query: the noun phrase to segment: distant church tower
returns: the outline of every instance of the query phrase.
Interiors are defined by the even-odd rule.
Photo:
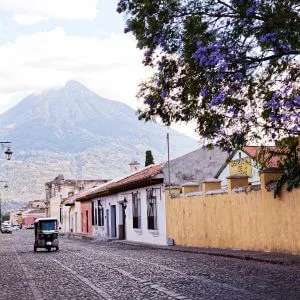
[[[133,172],[138,171],[140,164],[135,160],[134,160],[129,164],[131,172]]]

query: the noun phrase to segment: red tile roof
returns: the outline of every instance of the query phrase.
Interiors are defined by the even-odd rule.
[[[159,164],[161,165],[152,165],[149,167],[145,168],[140,171],[135,172],[135,173],[128,176],[120,180],[115,182],[112,187],[115,188],[133,183],[135,183],[146,179],[150,179],[161,173],[162,173],[163,167],[163,165]]]
[[[243,147],[243,151],[245,152],[250,156],[254,158],[258,157],[260,150],[261,152],[262,147],[260,146],[245,146],[247,147]],[[278,164],[280,160],[280,156],[277,155],[277,156],[270,157],[272,158],[267,162],[267,167],[278,167]],[[267,149],[267,151],[276,151],[277,148],[274,146],[265,146],[263,147]]]
[[[144,182],[144,181],[153,179],[158,174],[162,173],[163,169],[163,165],[161,164],[159,165],[153,165],[146,167],[143,169],[121,178],[113,180],[98,187],[77,194],[71,197],[75,197],[77,201],[83,201],[92,197],[92,196],[96,196],[102,193],[113,193],[114,190],[121,188],[125,188],[132,184],[136,184]]]

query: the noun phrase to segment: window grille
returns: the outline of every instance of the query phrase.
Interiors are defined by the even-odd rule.
[[[95,206],[96,203],[94,203],[94,208],[93,212],[95,221],[94,222],[95,224],[93,225],[98,225],[98,220],[97,216],[98,218],[97,209]]]
[[[158,229],[157,224],[157,201],[156,190],[154,189],[148,189],[147,192],[147,213],[148,229],[151,230],[156,230]]]
[[[133,228],[141,229],[141,203],[140,196],[139,192],[134,192],[136,193],[132,193],[132,204],[133,222]]]
[[[100,200],[98,200],[98,226],[104,226],[104,209],[102,205]]]
[[[94,211],[94,201],[92,201],[92,211],[91,209],[92,213],[92,225],[95,225]]]

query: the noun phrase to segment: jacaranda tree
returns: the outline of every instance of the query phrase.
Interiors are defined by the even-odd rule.
[[[223,149],[228,150],[255,140],[270,141],[299,133],[300,111],[300,0],[126,0],[118,2],[117,11],[125,15],[126,21],[125,33],[131,31],[136,38],[138,47],[144,51],[144,65],[152,67],[154,72],[151,79],[141,84],[138,96],[145,103],[139,113],[140,119],[149,120],[160,118],[167,125],[179,121],[196,121],[198,135],[209,143],[220,145]]]

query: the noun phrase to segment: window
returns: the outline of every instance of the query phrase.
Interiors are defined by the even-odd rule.
[[[132,205],[133,223],[133,228],[140,229],[141,227],[141,205],[140,196],[138,192],[134,193],[132,193]]]
[[[98,216],[97,212],[97,208],[96,207],[93,211],[94,217],[94,222],[95,224],[93,225],[98,225],[98,220],[97,216]]]
[[[154,189],[148,189],[147,192],[147,200],[146,198],[147,204],[147,213],[148,229],[151,230],[157,230],[157,201],[156,190]]]
[[[98,200],[98,226],[104,226],[104,209],[102,205],[100,200]]]
[[[41,223],[40,221],[40,226],[41,230],[49,231],[58,229],[56,228],[56,224],[57,226],[56,221],[42,221]]]
[[[94,201],[92,201],[92,211],[91,209],[92,213],[92,225],[95,225],[94,211]]]

